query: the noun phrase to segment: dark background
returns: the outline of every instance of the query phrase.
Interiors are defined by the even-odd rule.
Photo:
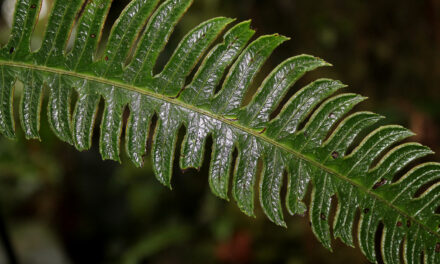
[[[334,252],[330,253],[319,244],[312,234],[306,217],[287,217],[288,229],[277,227],[266,219],[258,207],[256,220],[242,214],[233,202],[229,203],[215,198],[210,192],[207,180],[208,165],[206,161],[199,174],[193,170],[183,173],[176,167],[173,177],[173,192],[166,189],[155,180],[148,155],[144,169],[135,169],[122,153],[122,164],[101,160],[96,132],[92,150],[81,153],[57,139],[49,129],[46,119],[46,107],[43,107],[41,132],[42,142],[26,141],[18,127],[18,140],[14,142],[0,137],[0,210],[11,237],[14,248],[22,263],[290,263],[368,263],[359,250],[347,247],[338,240],[333,241]],[[349,85],[348,91],[362,94],[371,98],[355,109],[373,111],[388,116],[384,123],[397,123],[408,127],[418,134],[412,139],[427,145],[439,153],[440,96],[440,0],[343,0],[195,0],[194,5],[181,21],[160,60],[162,65],[185,33],[200,22],[214,16],[227,16],[245,20],[251,18],[258,35],[277,32],[292,38],[274,53],[257,79],[256,85],[279,63],[290,56],[305,53],[321,57],[335,66],[308,73],[292,91],[317,78],[326,77],[338,79]],[[3,10],[0,27],[0,43],[6,43],[8,34],[7,10]],[[105,32],[128,1],[115,0]],[[33,43],[37,48],[46,18],[38,24]],[[2,246],[0,252],[0,263],[6,262]],[[432,159],[438,161],[440,157],[437,153]],[[15,100],[19,100],[19,88]]]

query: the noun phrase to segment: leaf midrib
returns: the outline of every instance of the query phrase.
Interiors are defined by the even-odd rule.
[[[6,61],[0,59],[0,66],[9,66],[30,69],[71,76],[122,88],[143,94],[165,102],[179,106],[199,113],[222,122],[262,140],[283,150],[292,154],[298,158],[310,163],[315,166],[349,183],[358,188],[370,196],[380,201],[396,211],[403,216],[422,227],[428,232],[440,239],[440,234],[430,228],[398,207],[392,204],[381,196],[372,192],[364,186],[329,168],[297,151],[290,148],[262,134],[255,130],[248,128],[237,123],[203,109],[190,105],[182,101],[163,95],[152,92],[130,84],[126,84],[113,80],[109,80],[104,78],[83,73],[79,73],[57,68],[53,68],[45,66],[29,64],[29,63]]]

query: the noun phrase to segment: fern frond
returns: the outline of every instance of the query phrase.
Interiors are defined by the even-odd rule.
[[[381,257],[386,263],[399,263],[401,254],[405,263],[421,263],[421,255],[426,263],[440,263],[440,215],[435,212],[440,205],[440,163],[422,163],[409,170],[399,180],[394,179],[413,161],[433,152],[418,143],[398,143],[414,134],[401,126],[382,126],[372,131],[371,127],[383,117],[370,112],[347,113],[366,98],[352,93],[335,93],[345,86],[339,80],[319,79],[302,88],[289,100],[275,117],[271,118],[290,88],[306,73],[329,64],[314,56],[302,55],[289,58],[273,70],[261,84],[250,103],[243,106],[244,97],[262,66],[276,48],[288,38],[276,34],[259,37],[250,43],[254,33],[248,20],[229,27],[220,44],[210,47],[219,36],[235,20],[219,17],[203,22],[184,37],[161,72],[154,75],[153,69],[175,26],[191,4],[192,0],[132,0],[114,24],[102,57],[96,55],[104,23],[111,4],[110,0],[55,0],[41,48],[33,53],[30,49],[30,40],[42,0],[18,0],[16,7],[13,26],[9,42],[0,50],[0,133],[9,138],[15,138],[13,107],[14,84],[21,81],[24,87],[19,109],[20,122],[27,139],[39,139],[40,112],[43,93],[48,94],[48,120],[55,134],[62,140],[81,150],[89,149],[100,100],[105,104],[100,126],[100,149],[103,159],[119,160],[124,108],[130,109],[125,134],[125,147],[129,157],[136,166],[142,166],[152,115],[157,115],[152,151],[153,166],[157,179],[166,186],[171,187],[172,167],[178,132],[182,125],[186,130],[180,161],[181,168],[198,168],[202,165],[206,138],[211,135],[213,140],[209,177],[209,183],[213,193],[223,199],[229,199],[229,191],[241,210],[249,216],[254,216],[254,187],[258,183],[260,205],[269,219],[280,226],[286,226],[283,214],[284,208],[292,215],[309,213],[312,230],[326,248],[331,249],[331,239],[329,217],[332,200],[337,199],[337,212],[333,222],[333,235],[352,247],[355,243],[351,232],[355,228],[360,249],[371,262]],[[376,256],[374,243],[377,229],[383,224],[381,242],[382,256]],[[77,29],[72,50],[65,50],[74,25]],[[229,178],[234,149],[239,150],[232,178]],[[284,206],[281,202],[281,190],[287,174],[287,192]],[[309,185],[312,190],[310,206],[303,203]],[[201,59],[201,63],[189,84],[185,85],[186,80]],[[74,92],[79,96],[71,115],[70,102]],[[263,165],[261,177],[257,180],[257,165],[260,161]],[[354,221],[358,211],[360,215],[359,224]],[[232,180],[232,190],[227,189]],[[367,131],[367,137],[360,138]]]

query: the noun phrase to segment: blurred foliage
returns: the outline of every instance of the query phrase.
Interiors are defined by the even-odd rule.
[[[288,230],[272,225],[258,210],[256,219],[251,219],[240,213],[235,204],[217,199],[210,192],[207,181],[208,164],[206,161],[200,172],[193,170],[181,172],[176,165],[172,191],[167,190],[155,180],[148,156],[144,168],[136,170],[124,156],[122,164],[101,160],[96,143],[90,151],[80,153],[58,140],[48,128],[45,108],[42,110],[41,141],[25,141],[22,135],[15,143],[0,137],[0,206],[13,239],[13,243],[22,263],[291,263],[366,263],[358,249],[353,250],[334,240],[334,252],[330,253],[317,242],[308,226],[308,218],[288,217]],[[371,1],[351,0],[338,1],[326,0],[195,0],[194,4],[170,40],[168,48],[162,53],[157,70],[166,62],[180,39],[187,31],[205,19],[222,15],[244,20],[252,18],[259,35],[277,32],[293,38],[274,53],[255,83],[255,88],[272,68],[289,56],[306,53],[324,58],[335,66],[310,73],[298,83],[297,88],[319,77],[329,77],[341,80],[350,86],[349,90],[371,97],[361,108],[388,116],[386,123],[398,123],[409,127],[418,134],[414,139],[429,146],[439,153],[440,93],[440,2],[435,0]],[[106,28],[106,32],[128,1],[114,0]],[[0,43],[6,43],[9,32],[7,10],[3,10],[0,25]],[[33,45],[38,48],[47,18],[42,17],[36,29]],[[16,103],[20,95],[20,87],[16,88]],[[209,160],[209,141],[205,160]],[[0,262],[5,259],[0,248]],[[94,143],[99,133],[95,132]]]

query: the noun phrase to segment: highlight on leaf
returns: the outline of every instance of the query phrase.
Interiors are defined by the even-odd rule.
[[[268,218],[277,225],[286,226],[284,210],[290,214],[309,215],[312,231],[327,249],[331,249],[331,233],[348,245],[355,246],[356,242],[369,261],[390,263],[440,263],[440,216],[436,211],[440,204],[440,164],[429,162],[410,168],[412,162],[433,152],[420,144],[404,141],[414,134],[401,126],[392,125],[373,127],[383,117],[370,112],[349,112],[366,98],[356,94],[339,92],[345,85],[332,79],[319,79],[301,88],[291,98],[285,98],[294,85],[304,74],[330,64],[319,58],[308,55],[293,56],[284,61],[266,77],[248,103],[244,105],[244,98],[265,63],[275,49],[289,38],[277,34],[255,37],[249,21],[237,22],[230,18],[220,17],[203,22],[185,35],[161,72],[154,74],[153,70],[174,29],[191,4],[192,0],[131,0],[113,26],[102,56],[97,56],[105,20],[111,4],[110,0],[56,0],[52,8],[42,45],[38,51],[30,51],[30,39],[38,17],[41,0],[17,0],[10,40],[0,51],[0,133],[6,137],[15,139],[14,104],[14,87],[19,81],[24,85],[17,114],[26,139],[39,139],[40,115],[43,95],[48,97],[48,120],[53,131],[60,139],[82,151],[90,148],[94,126],[100,127],[99,148],[103,159],[120,161],[121,135],[125,127],[125,149],[131,161],[137,166],[143,166],[149,129],[154,129],[151,154],[155,175],[162,184],[170,188],[175,152],[180,146],[182,155],[179,161],[181,168],[200,168],[203,162],[206,138],[213,137],[208,181],[213,194],[227,200],[232,196],[241,210],[249,216],[254,216],[256,189],[260,206]],[[177,133],[182,126],[186,132],[182,145],[177,146]],[[76,31],[72,48],[68,51],[66,47],[74,26]],[[101,100],[105,104],[99,124],[95,124]],[[331,220],[330,209],[337,198],[336,216]],[[309,188],[311,192],[310,204],[305,204],[304,199]],[[281,197],[283,182],[287,183],[285,197]],[[380,256],[375,249],[376,240],[380,240]],[[71,99],[75,94],[78,99],[71,110]],[[155,127],[150,128],[153,116],[157,116]],[[382,228],[381,237],[376,238],[378,227]],[[128,122],[123,116],[128,108]],[[354,228],[357,238],[352,237]]]

